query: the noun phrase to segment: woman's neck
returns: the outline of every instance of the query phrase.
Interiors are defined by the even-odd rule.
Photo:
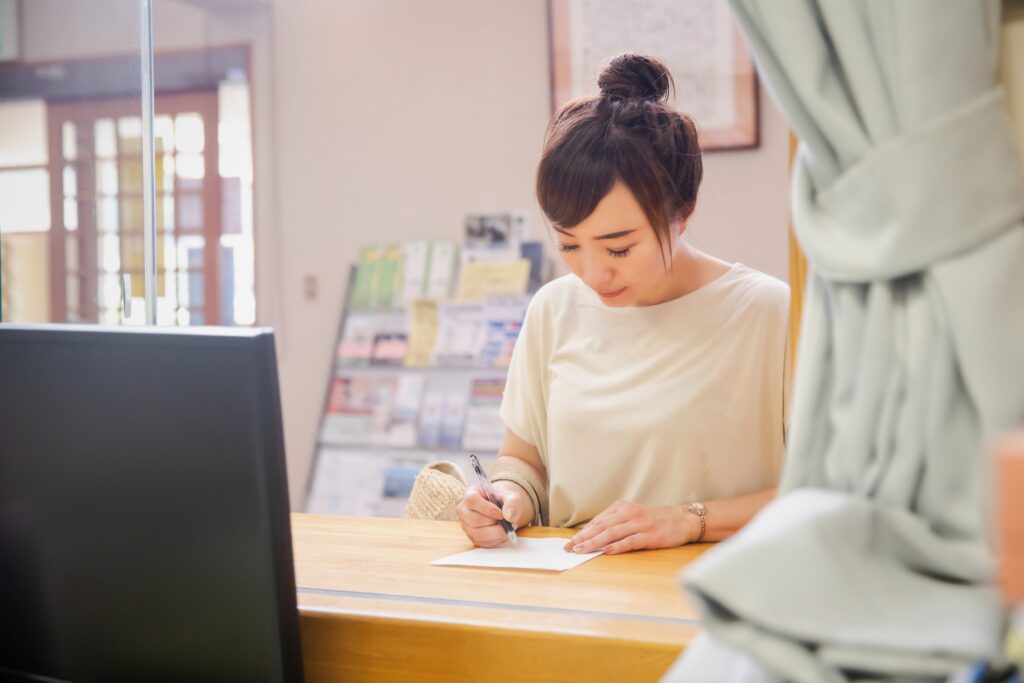
[[[636,304],[642,306],[664,303],[690,294],[725,274],[732,267],[728,263],[694,248],[681,238],[674,252],[671,267],[666,271],[662,286],[643,301]]]

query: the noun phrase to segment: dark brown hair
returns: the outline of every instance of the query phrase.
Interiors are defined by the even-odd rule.
[[[674,89],[672,76],[664,64],[655,58],[632,54],[614,57],[598,78],[600,95],[570,101],[557,112],[547,130],[537,174],[537,196],[541,209],[554,225],[566,229],[576,226],[590,215],[619,179],[628,187],[642,207],[660,242],[663,256],[672,236],[672,227],[692,213],[702,176],[702,161],[694,121],[667,103]]]

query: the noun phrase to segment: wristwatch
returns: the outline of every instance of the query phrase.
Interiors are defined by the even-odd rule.
[[[700,521],[700,534],[694,542],[702,542],[705,536],[706,522],[706,506],[701,502],[692,502],[686,507],[687,511],[698,516]]]

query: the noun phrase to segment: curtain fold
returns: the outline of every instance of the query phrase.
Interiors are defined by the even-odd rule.
[[[737,535],[701,558],[682,579],[702,614],[706,630],[666,677],[672,681],[759,681],[940,680],[975,659],[998,659],[1004,617],[993,581],[995,564],[989,529],[989,439],[1024,422],[1024,184],[996,75],[998,0],[730,0],[762,75],[800,141],[793,181],[794,229],[810,267],[798,359],[786,463],[778,497]]]

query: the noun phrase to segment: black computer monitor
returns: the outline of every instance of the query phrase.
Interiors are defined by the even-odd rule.
[[[228,682],[301,681],[302,673],[280,404],[273,335],[269,330],[210,328],[178,329],[0,325],[0,679],[113,683],[121,681]]]

